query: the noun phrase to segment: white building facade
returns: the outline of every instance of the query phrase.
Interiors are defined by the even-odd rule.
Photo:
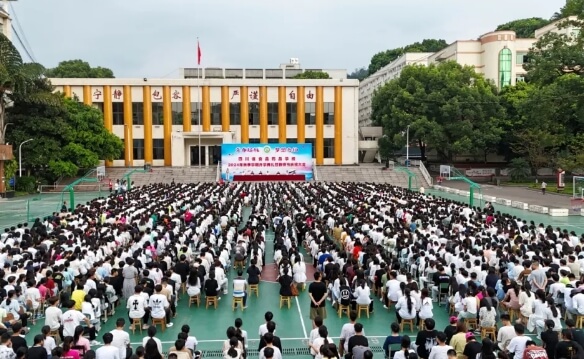
[[[454,42],[441,51],[434,53],[407,54],[397,59],[361,82],[359,90],[359,123],[361,127],[371,126],[372,98],[375,90],[400,75],[403,68],[410,64],[419,64],[426,65],[448,61],[455,61],[461,65],[474,67],[476,72],[484,75],[487,79],[491,80],[500,88],[515,84],[520,81],[524,81],[526,72],[522,67],[530,49],[538,39],[547,33],[554,32],[574,36],[578,34],[580,30],[572,26],[562,27],[562,23],[566,20],[573,20],[577,18],[573,17],[566,19],[559,20],[535,31],[535,38],[528,39],[517,38],[514,31],[500,31],[490,32],[481,36],[475,40],[460,40]]]

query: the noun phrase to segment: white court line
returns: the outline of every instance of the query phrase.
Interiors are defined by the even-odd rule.
[[[297,297],[296,295],[295,300],[299,315],[303,331],[304,337],[303,339],[307,339],[308,337],[307,332],[305,326],[305,324],[302,313],[299,303],[298,296]]]
[[[225,340],[221,339],[219,340],[200,340],[196,341],[200,344],[201,343],[212,343],[225,342]],[[308,338],[280,338],[281,341],[299,341],[307,339]],[[387,337],[387,335],[383,336],[371,336],[367,335],[367,338],[383,338],[383,339]],[[173,344],[176,342],[174,341],[163,341],[160,343],[165,344]],[[132,342],[131,345],[142,345],[142,342]],[[536,334],[527,333],[526,336],[536,336]],[[334,340],[339,339],[341,338],[339,337],[329,337]],[[414,335],[410,335],[410,338],[415,338],[418,336]],[[251,339],[248,341],[260,341],[257,339]]]

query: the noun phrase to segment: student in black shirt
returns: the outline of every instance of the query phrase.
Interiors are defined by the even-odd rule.
[[[582,330],[575,327],[575,321],[572,319],[567,319],[565,323],[567,327],[571,330],[572,334],[572,339],[584,348],[584,333]]]
[[[360,323],[355,323],[354,327],[355,333],[356,334],[349,338],[348,343],[348,352],[347,356],[352,359],[353,352],[353,348],[357,346],[369,347],[368,343],[368,339],[363,335],[363,325]]]
[[[218,296],[219,288],[220,290],[219,285],[216,279],[215,278],[215,273],[216,272],[212,271],[209,274],[209,279],[206,280],[204,286],[205,296],[210,297],[214,297]]]
[[[464,349],[463,353],[466,357],[468,359],[476,359],[477,354],[481,352],[482,347],[481,343],[477,342],[475,337],[473,333],[469,332],[467,332],[466,337],[467,343]]]
[[[44,347],[44,336],[40,334],[34,337],[34,346],[29,349],[27,353],[28,357],[28,358],[43,359],[47,359],[47,352],[45,348]]]
[[[547,319],[549,320],[545,320],[545,326],[546,330],[541,333],[542,346],[546,351],[549,359],[554,359],[556,347],[559,341],[558,334],[557,332],[553,330],[555,325],[553,320]]]
[[[258,349],[258,352],[268,344],[270,343],[275,347],[279,349],[281,354],[283,352],[282,347],[281,340],[278,336],[274,335],[274,333],[276,329],[276,323],[272,321],[268,321],[266,324],[266,329],[269,331],[261,337]]]
[[[427,359],[433,346],[437,345],[437,341],[436,339],[437,331],[433,328],[435,328],[435,322],[432,318],[428,318],[424,320],[425,330],[418,332],[415,343],[417,347],[417,353],[420,358]]]
[[[450,316],[449,322],[450,324],[444,329],[444,333],[445,333],[447,337],[446,342],[447,345],[450,345],[450,340],[455,333],[456,335],[458,318],[456,316],[452,316],[451,318]]]
[[[251,260],[251,265],[249,266],[247,270],[248,278],[248,284],[258,284],[261,278],[261,272],[257,266],[257,262],[256,258]]]
[[[582,358],[583,353],[583,349],[578,343],[573,340],[572,335],[572,329],[563,329],[561,341],[559,341],[556,347],[554,358]]]
[[[19,322],[17,322],[12,325],[12,328],[14,333],[11,338],[12,348],[15,353],[21,347],[28,349],[27,343],[25,338],[21,336],[22,324]]]

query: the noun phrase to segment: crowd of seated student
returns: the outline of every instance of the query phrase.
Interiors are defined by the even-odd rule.
[[[583,238],[573,232],[530,222],[496,211],[492,205],[477,208],[388,185],[364,183],[285,183],[281,184],[201,183],[193,184],[153,184],[94,200],[34,222],[6,229],[0,236],[0,311],[4,319],[1,329],[9,335],[2,343],[18,342],[19,331],[28,332],[28,325],[44,307],[43,345],[49,354],[74,356],[75,350],[98,347],[97,332],[104,317],[112,313],[121,299],[125,299],[131,326],[136,318],[150,331],[150,320],[162,320],[171,328],[183,284],[189,296],[204,295],[223,297],[231,288],[227,271],[238,262],[245,262],[248,283],[259,282],[266,259],[266,231],[274,231],[274,257],[283,296],[292,286],[306,283],[305,256],[312,256],[312,265],[322,273],[331,305],[369,305],[371,313],[377,298],[388,308],[395,307],[397,323],[409,318],[426,324],[426,347],[439,346],[440,338],[427,333],[436,303],[444,298],[453,308],[457,330],[449,339],[460,358],[471,339],[459,336],[466,319],[478,318],[477,330],[492,327],[496,321],[515,313],[514,337],[508,330],[507,341],[496,344],[516,355],[529,346],[517,339],[528,329],[546,342],[550,331],[561,332],[560,349],[569,342],[578,354],[582,345],[567,321],[568,331],[562,327],[561,313],[571,318],[584,314],[584,293],[580,273],[584,273]],[[153,333],[142,345],[147,357],[155,357],[163,352]],[[193,355],[196,348],[187,339],[178,338],[174,348],[177,356]],[[127,344],[114,333],[111,340],[102,335],[103,347],[114,346],[125,354]],[[326,352],[332,347],[324,328],[319,334]],[[51,349],[50,336],[56,336],[63,346]],[[426,358],[432,352],[417,345],[419,357]],[[225,350],[233,354],[240,346],[232,346],[230,337]],[[250,208],[247,222],[243,222],[243,208]],[[340,353],[351,352],[343,346],[353,335],[339,346]],[[274,337],[263,340],[273,345]],[[89,344],[81,337],[88,335]],[[124,332],[124,323],[117,330]]]

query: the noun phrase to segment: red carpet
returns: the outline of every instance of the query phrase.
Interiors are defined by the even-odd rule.
[[[276,266],[274,263],[265,265],[262,271],[261,277],[262,277],[261,281],[271,282],[275,283],[278,275]],[[312,265],[312,263],[306,263],[306,269],[307,283],[314,282],[314,274],[316,270]]]
[[[255,182],[256,181],[271,181],[269,182],[276,181],[305,181],[305,176],[297,174],[289,175],[233,175],[233,181]]]

